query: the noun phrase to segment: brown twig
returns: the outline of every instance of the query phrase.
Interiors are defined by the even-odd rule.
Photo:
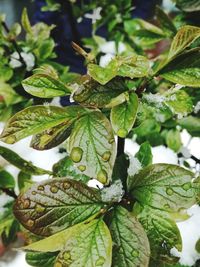
[[[9,196],[14,198],[15,200],[17,197],[17,196],[15,192],[14,191],[14,190],[6,188],[0,188],[0,190]]]

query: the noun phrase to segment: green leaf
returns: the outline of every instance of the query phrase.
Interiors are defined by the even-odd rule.
[[[32,29],[28,15],[27,10],[27,8],[24,8],[22,13],[21,22],[22,25],[24,29],[27,33],[32,34]]]
[[[20,171],[17,178],[19,191],[20,191],[26,188],[28,183],[29,186],[32,182],[31,179],[31,175],[26,173],[22,171]]]
[[[150,142],[144,142],[144,143],[140,145],[140,149],[139,150],[135,155],[135,156],[140,162],[143,168],[144,167],[145,167],[151,164],[152,164],[153,155],[152,154],[151,147],[149,143]]]
[[[48,267],[53,267],[54,265],[54,263],[58,253],[56,252],[48,252],[44,253],[40,252],[29,252],[27,253],[26,254],[26,261],[29,265],[37,267],[39,266]]]
[[[103,85],[110,81],[112,79],[116,76],[128,77],[132,79],[134,78],[138,78],[147,76],[150,68],[148,59],[142,56],[138,55],[134,55],[130,56],[125,56],[127,57],[118,56],[112,59],[109,64],[105,67],[103,67],[93,64],[88,64],[88,72],[91,77],[98,82]]]
[[[167,146],[176,152],[178,152],[180,149],[182,145],[181,137],[180,132],[176,129],[172,129],[168,131],[165,138],[166,138],[166,142]]]
[[[34,51],[40,63],[41,62],[42,62],[46,60],[52,56],[55,45],[55,43],[53,39],[48,39],[44,41],[40,44],[40,45],[37,50]],[[66,86],[65,89],[66,91]],[[62,85],[63,87],[63,84]]]
[[[182,54],[181,55],[177,57],[165,66],[160,72],[160,76],[174,83],[177,83],[185,86],[196,87],[200,87],[200,50],[193,49],[186,53]]]
[[[87,183],[90,179],[91,178],[82,173],[83,172],[85,168],[83,167],[79,167],[79,169],[76,167],[75,167],[73,162],[70,157],[66,156],[55,164],[53,166],[53,171],[54,177],[69,177],[72,179],[79,180],[85,183]]]
[[[74,92],[73,97],[74,100],[82,105],[92,107],[97,107],[99,108],[108,107],[113,104],[111,101],[116,102],[115,98],[120,97],[120,101],[123,101],[122,91],[123,92],[127,89],[125,84],[121,79],[117,78],[109,82],[105,85],[104,86],[91,79],[89,79],[85,81],[79,85],[77,90]]]
[[[50,149],[59,145],[65,141],[69,136],[71,132],[71,128],[72,126],[69,127],[69,123],[67,122],[63,122],[63,123],[48,129],[44,131],[33,136],[31,142],[31,147],[38,150],[45,150]]]
[[[42,98],[51,98],[59,96],[69,95],[71,92],[68,87],[67,87],[60,81],[46,74],[35,74],[22,81],[22,84],[25,90],[25,91],[34,96],[36,96]]]
[[[180,233],[178,228],[175,222],[168,213],[158,209],[153,209],[146,206],[137,216],[137,217],[144,228],[147,235],[150,243],[151,253],[151,257],[158,260],[163,261],[167,261],[174,260],[170,252],[173,247],[176,247],[180,252],[182,248],[182,241]]]
[[[13,74],[13,72],[12,68],[9,68],[11,67],[5,65],[4,63],[0,63],[0,77],[1,83],[0,92],[1,96],[4,91],[2,87],[3,84],[5,87],[5,83],[2,83],[8,81],[12,78]],[[7,85],[8,87],[8,84]]]
[[[160,132],[161,127],[159,123],[158,123],[153,119],[148,119],[143,122],[137,127],[133,129],[133,133],[141,137],[143,137],[153,133],[157,133]]]
[[[156,208],[162,210],[177,212],[181,209],[186,209],[190,207],[196,203],[197,195],[196,185],[193,181],[194,175],[193,173],[181,167],[175,165],[167,164],[155,164],[147,167],[143,169],[137,174],[129,180],[129,189],[131,194],[141,205],[145,205]]]
[[[134,93],[130,93],[128,96],[128,97],[127,101],[119,105],[112,108],[111,113],[111,121],[112,127],[117,135],[123,138],[125,138],[132,128],[134,124],[136,118],[138,107],[138,98],[136,94]]]
[[[200,37],[200,28],[198,27],[186,25],[187,26],[183,26],[177,33],[174,38],[172,42],[168,56],[168,60],[173,58],[177,55],[181,53],[183,51],[189,46],[198,38]]]
[[[24,193],[19,196],[14,206],[14,214],[23,226],[32,232],[39,235],[48,236],[87,219],[96,213],[99,212],[103,205],[101,201],[100,194],[97,190],[88,187],[88,186],[81,182],[66,178],[62,178],[58,179],[53,179],[42,182],[38,184],[35,184]]]
[[[110,123],[106,117],[99,111],[94,111],[89,113],[77,120],[75,124],[69,139],[68,146],[68,151],[72,160],[73,160],[78,168],[86,169],[82,172],[91,178],[95,178],[104,184],[109,183],[112,173],[112,171],[116,155],[116,146],[112,129]]]
[[[184,115],[193,111],[193,103],[191,97],[183,90],[178,90],[178,91],[170,93],[167,92],[167,95],[169,100],[165,101],[165,104],[170,108],[172,112],[179,115],[180,114]]]
[[[80,229],[72,236],[66,241],[65,247],[60,253],[56,261],[55,266],[59,265],[62,266],[69,266],[74,267],[81,266],[94,267],[92,266],[107,267],[111,267],[112,251],[112,241],[111,236],[109,230],[103,220],[94,220],[87,224],[80,225]]]
[[[23,100],[23,98],[17,94],[16,93],[13,89],[9,84],[4,82],[0,80],[0,96],[2,96],[4,101],[5,101],[6,105],[8,106],[12,104],[15,104]]]
[[[3,188],[13,189],[15,186],[15,180],[11,174],[5,170],[0,170],[0,189]]]
[[[169,16],[158,6],[156,6],[156,15],[161,28],[162,28],[163,31],[166,35],[167,36],[171,37],[175,35],[177,31],[176,28],[173,23]]]
[[[137,44],[141,46],[145,46],[144,47],[152,45],[159,42],[160,41],[164,39],[164,36],[160,34],[143,29],[135,31],[135,35],[134,39]]]
[[[200,253],[200,238],[196,243],[195,248],[198,253]]]
[[[147,267],[149,262],[150,255],[150,251],[149,242],[144,229],[138,221],[132,214],[122,207],[118,206],[113,211],[111,217],[111,223],[109,227],[111,234],[113,242],[113,253],[112,266],[119,267],[133,267],[142,266]]]
[[[181,9],[186,12],[191,12],[200,11],[200,0],[189,0],[191,1],[185,0],[177,0],[176,1],[175,0],[177,7]]]
[[[177,121],[177,122],[181,127],[185,129],[193,136],[200,136],[200,118],[199,118],[192,116],[187,116],[189,117],[185,117]]]
[[[29,107],[17,113],[8,121],[6,126],[1,135],[1,140],[6,143],[12,144],[28,136],[36,134],[58,125],[65,122],[70,126],[73,122],[85,113],[86,113],[86,110],[80,107],[76,106],[71,106],[64,108],[53,106],[45,105],[47,106],[35,106]]]
[[[13,151],[5,147],[1,146],[0,147],[0,156],[1,156],[5,159],[10,163],[24,172],[28,174],[37,175],[52,174],[52,172],[47,170],[45,170],[35,166],[29,162],[20,157],[20,156]]]

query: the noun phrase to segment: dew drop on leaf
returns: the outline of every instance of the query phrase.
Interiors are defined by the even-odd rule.
[[[79,147],[74,147],[71,152],[70,155],[71,159],[75,162],[80,162],[82,158],[83,150]]]
[[[52,186],[51,185],[50,190],[52,193],[57,193],[58,191],[58,187],[56,186]]]
[[[110,159],[111,153],[109,151],[105,151],[107,152],[104,152],[102,156],[103,160],[108,161]]]
[[[171,194],[172,196],[174,192],[171,188],[167,188],[166,191],[167,195],[171,196]]]
[[[30,219],[27,221],[27,225],[30,227],[32,227],[34,225],[34,221]]]
[[[108,141],[110,145],[111,144],[114,142],[114,138],[113,138]]]
[[[82,172],[86,170],[86,166],[84,165],[80,165],[79,164],[78,169]]]
[[[131,254],[133,257],[138,257],[139,255],[139,251],[135,250],[133,250]]]
[[[45,211],[45,207],[41,206],[42,205],[37,204],[35,208],[35,209],[37,213],[41,213]]]
[[[55,267],[62,267],[63,266],[62,263],[58,262],[56,262],[54,266]]]
[[[23,208],[26,209],[30,207],[30,200],[29,199],[25,199],[23,202]]]
[[[100,170],[97,175],[97,177],[98,181],[102,183],[103,184],[105,184],[107,181],[107,172],[104,170]]]
[[[104,264],[105,260],[105,258],[101,256],[101,257],[98,258],[95,263],[95,266],[102,266]]]
[[[71,185],[70,184],[69,182],[64,182],[63,185],[64,190],[65,189],[69,189]]]
[[[64,251],[63,257],[65,261],[66,259],[66,261],[70,259],[71,259],[71,255],[70,252],[66,251],[65,253]]]
[[[191,183],[189,182],[184,184],[183,184],[182,188],[186,191],[188,191],[191,187]]]
[[[40,185],[39,185],[37,189],[40,191],[44,191],[44,186]]]
[[[16,140],[15,136],[10,136],[6,138],[5,142],[8,144],[13,144],[17,141]]]
[[[36,191],[32,191],[32,195],[36,195]]]
[[[117,135],[122,138],[125,138],[126,137],[128,133],[126,129],[122,128],[117,131]]]

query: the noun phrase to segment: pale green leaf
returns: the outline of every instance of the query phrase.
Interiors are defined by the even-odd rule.
[[[27,10],[27,8],[24,8],[22,14],[21,21],[22,27],[23,25],[24,30],[30,34],[32,34],[32,29],[28,15]]]

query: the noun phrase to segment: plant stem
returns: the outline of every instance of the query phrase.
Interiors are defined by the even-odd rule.
[[[0,188],[1,192],[2,191],[9,196],[14,198],[15,200],[17,197],[17,196],[14,191],[14,190],[9,189],[5,188]]]
[[[21,57],[21,52],[16,41],[17,40],[11,39],[13,40],[10,40],[19,56],[19,59],[21,63],[25,66],[26,66],[26,64],[22,56]],[[10,31],[6,23],[4,22],[2,22],[2,25],[4,29],[8,34]]]
[[[125,139],[125,138],[118,137],[118,141],[117,152],[117,157],[118,157],[124,153]]]

